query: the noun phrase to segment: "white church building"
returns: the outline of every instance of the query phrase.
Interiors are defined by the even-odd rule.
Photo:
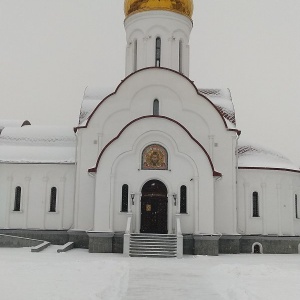
[[[192,254],[215,255],[222,253],[297,253],[300,240],[300,168],[289,160],[276,152],[245,142],[237,125],[230,91],[226,89],[202,89],[196,86],[189,77],[189,39],[192,28],[193,0],[125,0],[126,62],[126,76],[114,90],[108,91],[106,87],[87,88],[84,95],[78,125],[74,128],[46,127],[30,125],[29,121],[0,121],[0,234],[42,239],[58,244],[74,242],[75,247],[89,248],[89,252],[116,252],[128,255],[173,255]]]

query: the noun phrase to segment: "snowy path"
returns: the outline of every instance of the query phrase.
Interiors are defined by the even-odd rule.
[[[185,256],[182,260],[172,259],[126,258],[118,254],[89,254],[87,250],[76,249],[66,253],[56,253],[58,246],[51,246],[40,253],[31,253],[29,248],[17,249],[8,249],[0,248],[0,299],[7,300],[27,299],[34,300],[160,300],[254,300],[270,299],[275,300],[300,299],[300,255],[222,255],[218,257],[194,256]]]
[[[147,259],[141,258],[130,258],[129,284],[125,300],[143,300],[154,299],[158,300],[177,299],[187,299],[192,300],[196,299],[207,300],[216,300],[223,299],[216,293],[215,293],[212,285],[207,279],[206,274],[207,268],[199,268],[199,264],[191,264],[190,258],[186,260],[168,259],[161,259],[151,258]]]

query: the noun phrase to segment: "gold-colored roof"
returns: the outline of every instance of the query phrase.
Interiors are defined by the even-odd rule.
[[[124,9],[125,15],[126,17],[135,13],[146,11],[157,10],[165,10],[175,12],[186,16],[190,18],[192,17],[193,11],[193,0],[125,0],[124,5]]]

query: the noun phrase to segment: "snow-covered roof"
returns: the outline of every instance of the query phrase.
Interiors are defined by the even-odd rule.
[[[232,100],[231,94],[229,89],[198,89],[199,93],[205,96],[215,105],[218,110],[222,115],[224,117],[229,128],[235,128],[236,124],[235,111],[234,106]]]
[[[300,168],[289,160],[289,159],[285,157],[281,154],[275,151],[266,148],[254,143],[250,143],[246,141],[239,140],[238,151],[237,149],[238,155],[238,168],[255,168],[278,169],[282,169],[287,170],[300,171]]]
[[[76,136],[72,128],[65,127],[27,126],[22,127],[8,127],[4,128],[0,137],[0,162],[11,163],[75,163]]]
[[[21,127],[27,125],[31,125],[29,121],[27,120],[0,120],[0,135],[2,131],[5,127]]]
[[[81,107],[79,119],[79,124],[84,124],[87,120],[91,114],[100,102],[109,95],[116,89],[112,88],[105,88],[87,87],[85,90]]]

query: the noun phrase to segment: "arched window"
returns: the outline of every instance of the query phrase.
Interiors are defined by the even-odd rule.
[[[295,216],[298,220],[299,219],[298,204],[298,196],[296,193],[294,197],[295,201]]]
[[[253,248],[253,253],[256,254],[261,254],[262,252],[261,253],[261,248],[259,244],[255,244]]]
[[[57,189],[56,187],[52,187],[51,189],[50,200],[50,208],[49,212],[56,212],[57,196]]]
[[[159,114],[159,100],[155,99],[153,102],[153,114],[154,116],[158,116]]]
[[[259,217],[259,205],[258,192],[253,192],[252,197],[252,216],[255,217]]]
[[[21,205],[21,187],[19,186],[18,185],[15,189],[15,198],[14,207],[14,211],[20,211]]]
[[[180,213],[187,213],[187,187],[184,185],[182,185],[180,189]]]
[[[133,70],[134,72],[137,71],[137,59],[138,55],[137,57],[138,52],[137,54],[138,50],[138,44],[136,39],[134,42],[134,51],[133,49],[134,53],[134,57],[133,66]]]
[[[182,59],[183,49],[183,43],[181,39],[179,42],[179,72],[182,73],[183,73],[183,63]]]
[[[127,184],[124,184],[122,187],[122,199],[121,208],[121,212],[128,212],[128,195],[129,189]]]
[[[155,60],[155,65],[156,67],[160,67],[161,65],[161,39],[162,38],[158,37],[156,39],[156,45]]]

